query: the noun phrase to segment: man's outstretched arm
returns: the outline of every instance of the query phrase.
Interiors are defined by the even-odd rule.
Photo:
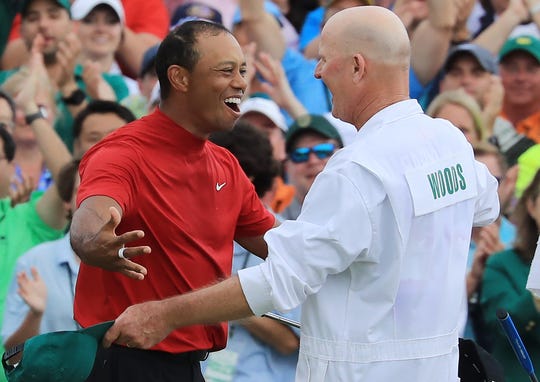
[[[196,324],[211,324],[238,319],[253,315],[245,297],[238,277],[234,276],[221,282],[199,290],[159,301],[152,301],[134,305],[129,307],[116,319],[114,324],[105,335],[103,345],[107,347],[114,343],[146,349],[150,348],[160,342],[172,331],[178,328]]]

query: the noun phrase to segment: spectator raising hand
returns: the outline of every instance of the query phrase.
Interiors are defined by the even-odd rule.
[[[101,74],[101,70],[99,64],[95,62],[89,60],[84,63],[82,77],[84,82],[86,86],[86,91],[88,95],[92,98],[96,99],[105,100],[116,101],[116,96],[113,89],[104,79]]]
[[[18,293],[34,314],[39,316],[43,313],[46,307],[47,297],[47,288],[39,273],[35,267],[31,267],[31,278],[24,270],[17,274]]]
[[[20,179],[16,176],[13,177],[10,187],[9,192],[9,196],[11,200],[11,208],[18,204],[26,202],[29,200],[30,196],[34,189],[34,181],[32,177],[25,174],[21,173]]]
[[[468,29],[467,22],[470,15],[476,3],[476,0],[455,0],[457,12],[456,21],[454,28],[452,39],[453,42],[461,42],[470,40],[470,32]]]
[[[21,108],[25,115],[27,120],[27,124],[33,129],[39,148],[44,158],[46,167],[51,171],[53,179],[57,179],[60,168],[71,159],[71,155],[52,127],[53,119],[48,115],[44,115],[42,99],[50,95],[50,85],[47,81],[47,72],[44,62],[43,50],[45,41],[42,35],[38,34],[33,42],[29,59],[24,72],[24,79],[19,83],[20,88],[15,97],[16,104]],[[39,118],[30,119],[30,116],[37,116],[37,113],[41,113]],[[52,113],[49,104],[48,106],[47,114]],[[43,123],[46,127],[41,126]]]
[[[504,88],[502,84],[500,76],[495,74],[491,74],[484,92],[479,95],[482,108],[482,113],[488,138],[494,134],[493,129],[494,124],[502,109],[504,94]]]
[[[499,233],[500,227],[500,222],[496,222],[484,227],[473,228],[473,233],[472,237],[476,244],[476,248],[473,259],[471,268],[467,274],[466,283],[467,295],[469,299],[477,292],[482,279],[487,259],[493,254],[501,251],[505,249],[505,245],[501,242]]]
[[[410,35],[416,27],[420,21],[424,20],[428,15],[428,5],[426,1],[420,0],[398,0],[394,3],[393,10],[395,14],[399,17],[405,26]]]
[[[258,57],[254,62],[258,74],[262,77],[263,81],[258,81],[261,91],[267,94],[283,109],[294,119],[302,115],[307,114],[307,110],[297,98],[291,88],[281,62],[273,58],[267,53],[261,52]],[[253,91],[256,87],[252,87]]]
[[[453,36],[454,30],[457,24],[459,8],[457,2],[461,0],[446,1],[434,0],[427,0],[428,10],[428,17],[418,25],[411,37],[411,68],[421,84],[426,85],[435,77],[442,67],[447,55]]]
[[[56,54],[56,58],[58,63],[58,69],[56,72],[55,82],[59,89],[63,94],[68,95],[72,90],[76,88],[76,83],[73,75],[76,65],[77,58],[81,49],[81,43],[75,32],[69,32],[63,40],[59,41],[58,46],[58,50]]]

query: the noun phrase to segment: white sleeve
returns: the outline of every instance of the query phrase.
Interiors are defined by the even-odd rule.
[[[478,188],[478,194],[476,202],[473,226],[477,227],[480,226],[484,226],[493,222],[498,218],[500,210],[500,205],[497,191],[498,183],[494,176],[492,175],[484,164],[476,161],[477,182]]]
[[[267,232],[265,239],[268,244],[269,252],[267,260],[255,269],[248,269],[239,272],[240,281],[248,303],[255,314],[261,314],[273,309],[287,311],[301,304],[308,296],[317,292],[324,283],[328,275],[336,274],[345,270],[355,261],[371,261],[368,250],[372,239],[372,222],[359,189],[343,174],[332,171],[325,171],[318,176],[305,200],[301,214],[296,221],[286,221],[278,227]]]

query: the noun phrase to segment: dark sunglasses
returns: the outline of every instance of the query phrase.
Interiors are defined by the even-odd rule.
[[[333,154],[335,149],[335,145],[331,143],[323,143],[310,147],[300,147],[293,150],[289,155],[290,159],[293,163],[299,163],[308,162],[310,153],[312,152],[320,159],[324,159],[328,158]]]

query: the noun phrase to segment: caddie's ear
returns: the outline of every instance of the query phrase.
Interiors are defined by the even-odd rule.
[[[178,91],[183,92],[187,92],[189,85],[189,78],[190,78],[188,70],[181,66],[177,65],[170,65],[167,71],[168,79],[171,85],[171,87]]]
[[[358,83],[362,80],[365,75],[366,71],[366,61],[362,54],[355,54],[352,58],[352,79],[354,84]]]

